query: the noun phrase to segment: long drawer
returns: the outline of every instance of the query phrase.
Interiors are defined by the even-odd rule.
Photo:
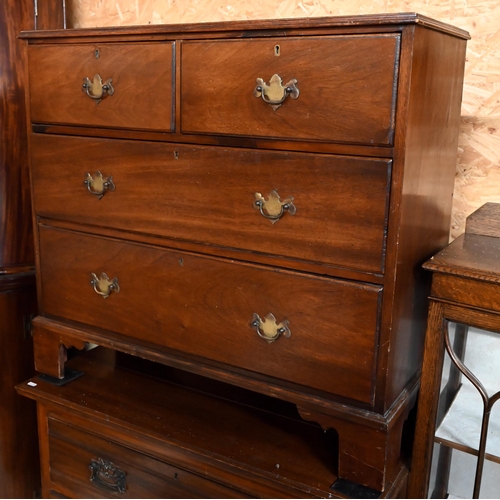
[[[241,498],[246,496],[235,490],[155,459],[122,445],[94,434],[91,429],[83,429],[66,423],[64,416],[48,416],[48,434],[50,469],[50,488],[55,492],[74,498]]]
[[[279,139],[338,142],[377,145],[389,145],[393,143],[394,121],[398,75],[400,35],[396,34],[346,36],[259,38],[217,41],[183,41],[181,47],[181,132],[208,134],[237,135]]]
[[[40,242],[42,313],[121,334],[147,342],[293,383],[369,403],[372,397],[382,287],[319,277],[174,251],[41,226],[39,230]]]
[[[385,245],[390,189],[391,160],[383,159],[173,145],[130,141],[34,135],[32,139],[32,174],[35,213],[43,217],[135,231],[207,244],[321,263],[373,273],[382,273],[384,269]]]
[[[159,43],[137,43],[133,44],[107,43],[71,44],[67,46],[51,45],[35,45],[29,47],[29,67],[31,111],[31,121],[35,123],[50,123],[89,126],[128,128],[170,132],[173,128],[173,44],[169,42]]]

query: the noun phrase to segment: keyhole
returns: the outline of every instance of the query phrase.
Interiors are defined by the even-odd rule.
[[[95,49],[94,55],[96,59],[99,59],[100,55],[100,53],[99,49]]]
[[[275,45],[274,50],[274,55],[276,56],[280,56],[280,45]]]
[[[179,159],[179,155],[178,151],[174,151],[174,159],[177,160]]]

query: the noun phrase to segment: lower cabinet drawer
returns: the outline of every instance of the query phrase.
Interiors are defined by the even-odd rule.
[[[87,498],[242,498],[242,493],[187,471],[165,463],[77,427],[68,424],[52,416],[48,420],[48,431],[50,474],[50,487],[52,491],[70,497]]]
[[[74,321],[150,343],[154,346],[161,346],[315,389],[361,401],[371,403],[382,287],[321,277],[159,248],[49,227],[39,227],[40,242],[42,314]]]

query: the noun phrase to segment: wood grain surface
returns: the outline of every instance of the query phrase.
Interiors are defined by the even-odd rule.
[[[318,278],[272,269],[262,269],[175,252],[42,227],[40,231],[41,257],[44,268],[41,299],[44,314],[61,318],[122,334],[130,338],[202,357],[369,403],[372,397],[374,361],[379,312],[380,287]],[[278,322],[289,320],[291,338],[281,337],[272,345],[260,338],[250,325],[255,312],[263,318],[271,312]],[[103,272],[119,281],[120,291],[105,299],[95,293],[90,282],[92,272],[99,275]],[[72,285],[60,287],[64,282]]]
[[[29,325],[31,317],[37,312],[35,295],[34,256],[28,163],[29,159],[25,91],[27,68],[26,45],[18,38],[19,30],[36,28],[34,5],[30,0],[5,0],[0,3],[0,367],[0,498],[32,498],[38,495],[40,484],[35,406],[15,393],[14,386],[34,373],[33,348]],[[62,27],[62,2],[50,1],[40,8],[38,23],[54,29]]]
[[[500,202],[500,102],[499,97],[500,41],[500,7],[497,0],[470,0],[461,4],[451,0],[433,0],[423,3],[416,0],[378,0],[368,3],[361,0],[254,0],[251,5],[241,0],[186,0],[182,2],[161,2],[157,0],[119,0],[115,2],[103,2],[96,0],[68,0],[68,26],[75,27],[146,25],[169,23],[204,22],[254,19],[319,18],[326,15],[351,16],[362,14],[368,15],[384,12],[393,13],[414,11],[470,31],[471,37],[468,46],[459,141],[460,146],[456,156],[456,177],[451,230],[453,239],[464,232],[466,217],[485,202]]]
[[[52,122],[56,123],[125,128],[132,127],[142,129],[169,131],[173,124],[172,95],[172,43],[159,43],[155,44],[124,45],[116,44],[84,44],[65,47],[42,47],[34,46],[29,48],[30,70],[30,108],[32,121],[43,123]],[[115,92],[111,95],[106,95],[100,100],[92,99],[81,90],[86,76],[91,82],[98,73],[104,83],[110,78]],[[57,84],[53,83],[55,78],[62,80]]]
[[[181,47],[181,116],[182,132],[261,136],[278,138],[357,143],[373,145],[391,145],[393,141],[395,98],[393,91],[398,74],[399,35],[385,35],[311,38],[306,41],[302,38],[197,42],[184,42]],[[300,93],[297,99],[287,97],[281,106],[275,110],[254,95],[257,77],[268,83],[275,73],[283,79],[283,87],[289,80],[296,79]]]
[[[32,139],[32,168],[35,210],[39,216],[101,227],[138,231],[176,239],[253,252],[245,257],[252,260],[252,253],[279,256],[298,261],[308,261],[375,274],[383,274],[391,172],[391,160],[266,151],[172,145],[153,142],[125,141],[34,135]],[[266,200],[274,189],[283,201],[292,196],[296,211],[293,216],[285,211],[281,219],[274,223],[262,216],[254,206],[256,193],[262,193]],[[98,169],[105,176],[112,176],[116,189],[108,192],[99,200],[83,185],[88,173],[95,176]]]

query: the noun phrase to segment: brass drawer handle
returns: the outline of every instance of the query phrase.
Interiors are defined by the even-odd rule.
[[[105,299],[113,292],[118,293],[120,289],[117,278],[109,279],[106,273],[102,273],[98,278],[95,273],[91,273],[91,279],[90,283],[93,287],[96,293],[101,296]]]
[[[110,96],[114,94],[114,89],[112,85],[112,79],[110,78],[104,82],[99,74],[95,74],[92,81],[87,77],[84,77],[82,87],[82,91],[86,93],[89,97],[95,100],[102,100],[106,95]]]
[[[255,194],[254,208],[258,209],[263,217],[267,218],[274,224],[287,212],[293,216],[296,212],[296,208],[293,202],[294,198],[291,196],[281,201],[278,192],[274,190],[269,193],[267,201],[260,192]]]
[[[288,326],[288,320],[284,320],[278,324],[274,315],[270,313],[263,319],[256,313],[254,313],[250,326],[255,329],[258,335],[269,343],[276,341],[281,335],[286,338],[290,338],[291,332]]]
[[[86,174],[86,178],[84,182],[89,192],[94,195],[99,199],[101,199],[107,191],[115,191],[115,186],[112,176],[104,177],[100,171],[97,171],[93,176],[89,173]]]
[[[90,481],[94,483],[99,488],[105,491],[112,492],[124,493],[126,489],[126,473],[124,472],[118,467],[111,462],[98,457],[97,459],[91,459],[89,466],[91,472]]]
[[[271,78],[268,85],[261,77],[256,79],[257,84],[254,90],[254,97],[260,97],[276,111],[282,104],[289,95],[291,99],[297,99],[299,96],[299,90],[296,85],[298,83],[296,79],[292,79],[283,86],[281,77],[275,73]]]

